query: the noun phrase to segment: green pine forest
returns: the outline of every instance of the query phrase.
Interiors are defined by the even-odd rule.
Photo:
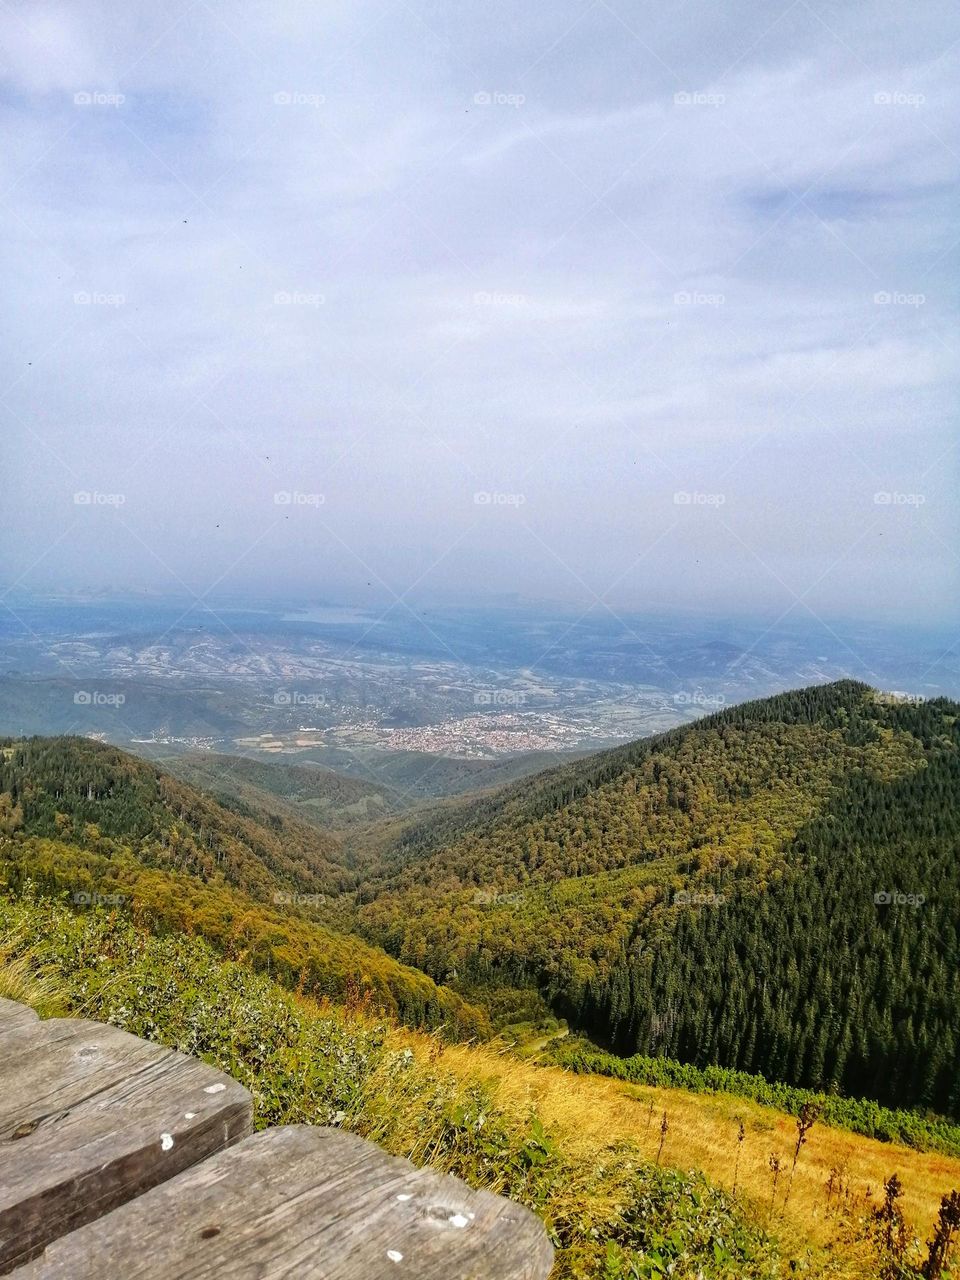
[[[553,1011],[614,1053],[655,1055],[753,1073],[794,1085],[960,1115],[958,933],[960,913],[960,707],[950,702],[896,703],[855,682],[841,682],[734,707],[695,724],[531,779],[466,809],[453,809],[401,833],[377,858],[363,882],[359,927],[404,962],[476,989],[533,986]]]

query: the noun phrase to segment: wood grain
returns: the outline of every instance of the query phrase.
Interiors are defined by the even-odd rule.
[[[49,1245],[44,1256],[17,1272],[16,1280],[100,1280],[105,1276],[136,1280],[392,1280],[545,1280],[554,1256],[542,1223],[529,1211],[501,1197],[471,1189],[455,1178],[419,1169],[359,1138],[334,1129],[291,1126],[261,1132],[185,1171],[89,1225]]]
[[[104,1025],[69,1019],[34,1020],[18,1018],[6,1008],[0,1026],[0,1273],[38,1253],[47,1242],[99,1216],[252,1132],[252,1103],[248,1092],[231,1078],[197,1060]]]
[[[0,998],[0,1044],[2,1044],[2,1038],[7,1031],[11,1031],[18,1026],[36,1024],[38,1020],[38,1015],[32,1008],[5,998]]]

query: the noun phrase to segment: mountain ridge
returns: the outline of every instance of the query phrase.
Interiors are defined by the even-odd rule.
[[[960,1025],[960,991],[949,967],[957,953],[960,879],[954,848],[960,835],[960,706],[943,699],[921,704],[899,701],[848,680],[728,708],[678,729],[524,781],[482,803],[459,828],[457,809],[405,830],[364,873],[357,927],[398,956],[435,975],[454,972],[469,989],[534,988],[558,1016],[620,1053],[658,1054],[764,1074],[794,1084],[874,1096],[887,1103],[918,1101],[955,1114],[960,1101],[952,1071]],[[830,883],[837,919],[822,893]]]
[[[11,890],[65,898],[81,907],[103,900],[159,933],[201,933],[224,953],[281,978],[288,985],[326,998],[367,1000],[410,1025],[441,1027],[456,1035],[488,1034],[486,1015],[424,974],[390,957],[378,947],[322,918],[328,899],[334,904],[353,891],[356,876],[340,858],[339,844],[308,826],[278,817],[274,826],[223,808],[215,800],[152,765],[113,746],[81,738],[0,739],[0,867]]]
[[[340,993],[359,981],[407,1015],[483,1032],[486,1008],[504,1023],[513,1009],[549,1009],[603,1048],[761,1074],[784,1083],[958,1115],[960,1099],[954,1063],[960,1036],[960,994],[955,963],[960,915],[960,704],[902,701],[854,681],[839,681],[726,708],[685,726],[571,762],[486,794],[444,801],[422,812],[352,829],[349,842],[276,809],[251,817],[118,750],[82,739],[0,741],[0,832],[17,884],[34,874],[49,888],[130,892],[162,927],[200,931],[295,985],[300,969],[318,990]]]

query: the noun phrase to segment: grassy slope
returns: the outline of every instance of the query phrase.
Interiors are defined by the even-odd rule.
[[[893,1142],[922,1151],[936,1151],[960,1159],[960,1126],[933,1112],[887,1108],[870,1099],[845,1097],[768,1081],[764,1077],[713,1066],[702,1068],[665,1057],[619,1056],[599,1051],[588,1040],[568,1036],[567,1031],[554,1025],[535,1038],[535,1028],[526,1033],[531,1038],[517,1047],[520,1053],[577,1073],[604,1076],[645,1086],[678,1088],[701,1095],[724,1094],[745,1099],[799,1116],[808,1104],[817,1107],[823,1123],[884,1142]]]
[[[769,1153],[787,1158],[796,1134],[792,1118],[737,1098],[692,1095],[676,1089],[650,1090],[535,1066],[489,1047],[455,1046],[372,1019],[362,1008],[338,1009],[292,995],[237,964],[225,963],[198,939],[153,938],[100,911],[76,916],[53,903],[0,900],[0,994],[33,1003],[46,1015],[68,1011],[104,1020],[216,1062],[252,1088],[259,1125],[300,1121],[338,1124],[378,1141],[387,1149],[519,1199],[541,1213],[559,1246],[556,1279],[634,1280],[662,1276],[670,1263],[675,1280],[778,1280],[794,1273],[845,1280],[875,1280],[881,1265],[862,1222],[883,1178],[896,1168],[906,1185],[905,1211],[912,1226],[926,1236],[939,1196],[960,1182],[960,1162],[891,1147],[818,1126],[809,1135],[786,1206],[783,1179],[770,1216]],[[702,1168],[715,1186],[731,1187],[739,1118],[746,1127],[736,1200],[682,1170]],[[823,1185],[833,1168],[844,1168],[848,1195],[829,1213]],[[660,1170],[655,1167],[662,1111],[669,1117]]]
[[[499,1096],[503,1104],[534,1106],[544,1123],[562,1128],[570,1145],[580,1145],[585,1154],[613,1135],[634,1142],[647,1160],[656,1158],[662,1114],[667,1113],[668,1127],[662,1161],[679,1168],[699,1168],[719,1187],[732,1190],[739,1120],[746,1128],[737,1184],[765,1211],[772,1183],[767,1158],[777,1152],[788,1171],[797,1134],[795,1119],[780,1111],[725,1094],[701,1095],[674,1088],[648,1088],[592,1077],[578,1077],[574,1086],[567,1071],[515,1061],[484,1047],[476,1049],[456,1045],[445,1050],[444,1061],[464,1077],[481,1066],[499,1080]],[[960,1183],[960,1160],[937,1153],[924,1153],[852,1134],[824,1125],[815,1125],[804,1146],[785,1214],[788,1236],[795,1243],[801,1238],[823,1246],[837,1239],[838,1220],[827,1212],[825,1186],[832,1168],[844,1168],[852,1200],[877,1204],[884,1180],[896,1170],[906,1185],[905,1214],[920,1235],[928,1233],[943,1194]],[[774,1223],[783,1217],[783,1183],[778,1192]]]

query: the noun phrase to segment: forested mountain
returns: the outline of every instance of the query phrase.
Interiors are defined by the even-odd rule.
[[[119,892],[152,926],[197,932],[291,983],[329,994],[368,989],[407,1019],[483,1030],[476,1002],[498,1011],[544,1004],[605,1048],[757,1073],[792,1084],[960,1115],[960,990],[956,967],[960,922],[960,707],[944,700],[906,704],[847,680],[734,707],[678,730],[567,764],[485,795],[449,801],[369,829],[352,823],[349,843],[297,820],[295,809],[317,780],[252,765],[238,784],[209,767],[204,775],[228,805],[112,747],[76,738],[0,742],[0,857],[15,888],[31,879],[47,891]]]
[[[349,833],[351,847],[358,831],[379,822],[388,839],[392,830],[383,820],[428,811],[433,807],[463,801],[468,811],[478,792],[489,792],[556,765],[557,752],[533,751],[520,755],[485,759],[458,757],[408,751],[351,752],[345,749],[324,748],[320,754],[330,765],[311,759],[311,753],[296,757],[298,762],[205,752],[174,755],[157,761],[163,770],[205,792],[231,810],[261,817],[267,813],[311,825],[323,833]],[[569,752],[559,758],[583,758]]]
[[[355,1127],[379,1141],[530,1201],[556,1230],[565,1276],[659,1275],[684,1260],[704,1276],[922,1276],[920,1244],[909,1253],[874,1198],[878,1182],[909,1159],[910,1225],[923,1238],[955,1178],[958,1128],[915,1107],[918,1103],[957,1115],[958,716],[955,704],[899,705],[848,682],[733,709],[678,731],[554,770],[482,798],[444,803],[352,836],[354,853],[288,815],[283,795],[208,775],[231,807],[114,748],[79,738],[0,741],[0,976],[3,993],[22,999],[25,991],[231,1066],[254,1091],[261,1114]],[[494,1045],[443,1047],[435,1029],[468,1041],[491,1040],[494,1013],[547,1001],[593,1039],[631,1057],[614,1056],[573,1035],[553,1055],[579,1074],[542,1070]],[[697,1165],[733,1192],[729,1201],[673,1168]],[[809,1115],[817,1119],[814,1139],[777,1189]],[[895,1111],[856,1099],[859,1092],[912,1108]],[[855,1095],[827,1099],[782,1080]],[[860,1133],[920,1148],[911,1152],[860,1139]],[[759,1231],[759,1222],[792,1233],[785,1244]]]
[[[462,796],[507,785],[525,777],[535,775],[555,765],[558,756],[579,758],[584,754],[543,750],[524,751],[518,754],[485,758],[425,751],[364,749],[326,746],[307,749],[297,757],[299,767],[323,767],[335,775],[373,784],[386,789],[396,805],[403,809],[450,796]],[[283,764],[272,757],[262,762],[268,765]]]
[[[306,823],[324,832],[347,828],[398,812],[409,804],[398,790],[371,780],[355,777],[316,765],[261,760],[240,756],[206,752],[175,756],[163,761],[163,769],[201,790],[207,791],[224,806],[235,810],[261,814],[265,811]]]
[[[486,1018],[455,994],[354,935],[345,934],[318,919],[329,905],[350,900],[356,876],[340,862],[338,842],[304,825],[273,815],[236,813],[154,767],[111,746],[79,738],[0,740],[0,877],[17,893],[33,888],[86,906],[99,900],[130,914],[156,932],[178,931],[201,934],[225,952],[304,990],[335,999],[366,999],[412,1025],[444,1025],[460,1035],[485,1032]]]
[[[453,973],[470,987],[534,986],[559,1013],[617,1052],[671,1055],[701,1065],[715,1063],[795,1083],[960,1113],[960,990],[956,967],[960,901],[960,707],[945,700],[904,704],[848,680],[735,707],[681,729],[540,775],[466,808],[454,806],[406,829],[365,873],[359,926],[398,957],[440,978]]]
[[[216,800],[152,765],[109,745],[77,737],[0,740],[0,795],[9,795],[8,805],[20,812],[18,828],[24,834],[78,841],[96,841],[105,849],[113,839],[130,846],[142,864],[178,870],[207,878],[218,872],[226,882],[260,897],[280,887],[332,893],[351,887],[354,879],[342,865],[338,840],[283,815],[228,810]]]

